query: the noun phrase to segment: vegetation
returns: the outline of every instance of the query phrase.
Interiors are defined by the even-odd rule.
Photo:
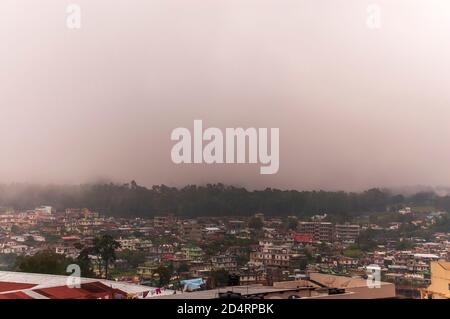
[[[229,272],[225,270],[221,269],[210,272],[212,273],[211,274],[211,278],[215,287],[221,287],[228,286],[229,282]]]
[[[289,217],[285,222],[285,225],[288,230],[296,230],[298,226],[298,220],[294,218]]]
[[[57,275],[68,275],[66,271],[68,265],[74,263],[73,260],[67,258],[63,255],[59,254],[49,251],[43,251],[39,252],[32,256],[19,256],[16,261],[16,270],[18,271],[32,273],[54,274]]]
[[[177,273],[189,272],[190,268],[188,264],[187,263],[183,263],[177,268],[176,272],[177,270]]]
[[[262,219],[258,217],[252,217],[248,222],[248,227],[255,230],[261,230],[263,228],[264,224]]]
[[[158,282],[156,284],[160,287],[162,287],[170,283],[171,277],[172,277],[173,269],[170,268],[172,267],[166,267],[162,265],[161,265],[155,270],[155,274],[158,274],[158,278],[159,278]]]
[[[16,261],[17,257],[16,254],[10,253],[8,254],[0,254],[0,270],[3,271],[8,271],[13,270],[15,263],[16,265]]]
[[[420,193],[409,196],[397,195],[385,190],[375,188],[360,193],[344,192],[282,190],[269,188],[262,190],[250,191],[244,188],[217,184],[208,184],[204,186],[189,185],[182,188],[177,188],[161,185],[150,188],[143,187],[133,181],[125,184],[89,184],[74,186],[44,186],[15,184],[11,185],[0,185],[0,206],[11,207],[18,209],[31,209],[44,203],[53,206],[58,210],[62,210],[68,207],[88,207],[109,216],[132,217],[149,217],[171,213],[175,215],[192,217],[207,216],[251,216],[258,212],[274,216],[295,216],[308,217],[322,211],[327,213],[331,221],[337,222],[361,215],[390,211],[394,212],[398,209],[406,205],[413,207],[434,207],[444,210],[450,210],[450,196],[438,196],[432,193]]]
[[[21,272],[38,273],[61,275],[68,275],[67,270],[67,266],[71,264],[75,264],[79,266],[82,277],[93,277],[94,273],[90,256],[91,254],[96,256],[99,263],[99,271],[107,279],[110,265],[116,260],[116,250],[121,245],[109,235],[104,235],[95,238],[93,247],[86,247],[76,246],[76,248],[81,249],[80,253],[75,259],[69,258],[48,250],[39,252],[31,256],[20,256],[16,258],[14,269]],[[134,267],[142,261],[141,256],[124,252],[122,256],[128,256],[128,260]]]
[[[98,260],[102,261],[100,262],[100,268],[103,272],[106,279],[108,279],[108,272],[110,264],[116,260],[116,249],[120,248],[120,243],[114,240],[114,239],[111,235],[105,234],[94,239],[93,247],[91,249],[92,253],[97,256]]]
[[[358,259],[362,257],[363,255],[363,251],[357,246],[351,246],[343,251],[343,255],[347,257],[354,258],[358,258]]]
[[[117,254],[117,259],[121,259],[126,261],[127,263],[128,268],[136,268],[141,264],[143,264],[146,260],[146,255],[145,253],[141,251],[136,251],[124,250],[118,253]]]

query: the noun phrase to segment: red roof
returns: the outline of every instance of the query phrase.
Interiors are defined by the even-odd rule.
[[[312,243],[314,240],[312,235],[310,234],[305,234],[301,233],[299,234],[295,234],[294,236],[294,240],[298,242],[303,242]]]
[[[0,294],[0,299],[33,299],[33,298],[23,292],[19,291],[18,292],[8,293]]]
[[[162,257],[162,259],[167,260],[173,260],[174,258],[174,254],[163,254]]]
[[[100,282],[93,282],[91,283],[81,284],[80,288],[71,288],[67,286],[61,286],[45,288],[38,289],[32,290],[35,292],[51,299],[97,299],[101,298],[104,299],[108,298],[112,298],[114,294],[120,294],[126,297],[126,293],[117,289],[112,288]]]
[[[0,293],[3,292],[18,290],[27,289],[31,288],[37,285],[33,284],[23,283],[10,282],[6,282],[0,281]]]

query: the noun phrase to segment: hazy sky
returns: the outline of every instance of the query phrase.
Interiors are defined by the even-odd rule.
[[[83,183],[103,178],[121,182],[134,179],[142,185],[163,184],[178,186],[188,183],[222,182],[251,187],[312,188],[356,190],[374,186],[415,185],[450,185],[450,2],[446,0],[213,0],[74,0],[82,9],[81,30],[71,30],[66,27],[66,7],[71,1],[55,0],[0,0],[0,182]],[[172,163],[170,132],[177,127],[192,128],[194,119],[202,119],[206,127],[280,127],[280,169],[277,175],[259,175],[259,165],[178,166]],[[381,29],[373,30],[366,27],[367,7],[372,2],[381,6]]]

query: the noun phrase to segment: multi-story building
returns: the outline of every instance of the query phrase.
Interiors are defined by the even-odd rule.
[[[313,221],[315,222],[300,222],[298,225],[298,232],[301,234],[307,234],[312,235],[313,239],[317,241],[332,242],[333,240],[333,224],[329,222],[319,222]]]
[[[163,229],[171,227],[175,221],[173,217],[169,215],[170,216],[158,216],[154,217],[153,223],[155,228],[163,228]]]
[[[202,228],[196,221],[186,221],[181,224],[181,234],[183,238],[183,239],[192,241],[197,242],[201,241],[203,237]]]
[[[335,227],[335,239],[338,241],[346,242],[350,242],[354,243],[358,237],[360,232],[360,226],[358,225],[354,225],[346,223],[347,224],[336,224]]]
[[[440,258],[436,255],[432,254],[413,254],[412,258],[407,261],[407,266],[409,271],[413,273],[429,273],[430,271],[430,264],[432,261],[436,261]]]
[[[289,251],[286,247],[276,246],[264,246],[266,247],[261,247],[256,250],[250,253],[250,262],[256,265],[263,265],[267,267],[273,267],[286,268],[286,269],[290,267],[290,256]]]
[[[120,250],[128,250],[133,251],[137,250],[140,242],[140,239],[136,238],[120,238],[117,240],[120,244]]]
[[[192,261],[200,261],[202,260],[204,256],[204,252],[203,251],[200,247],[194,246],[186,246],[181,249],[186,259]]]
[[[202,239],[207,241],[210,240],[221,240],[224,238],[225,232],[224,230],[218,227],[206,227],[202,229]]]
[[[218,256],[213,256],[211,259],[211,268],[215,270],[222,269],[231,272],[236,271],[237,267],[237,263],[236,258],[235,256],[225,255],[216,255]]]

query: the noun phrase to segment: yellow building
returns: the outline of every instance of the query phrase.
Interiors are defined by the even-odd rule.
[[[422,298],[427,299],[450,299],[450,262],[442,261],[431,262],[431,285],[427,288],[422,291]]]

